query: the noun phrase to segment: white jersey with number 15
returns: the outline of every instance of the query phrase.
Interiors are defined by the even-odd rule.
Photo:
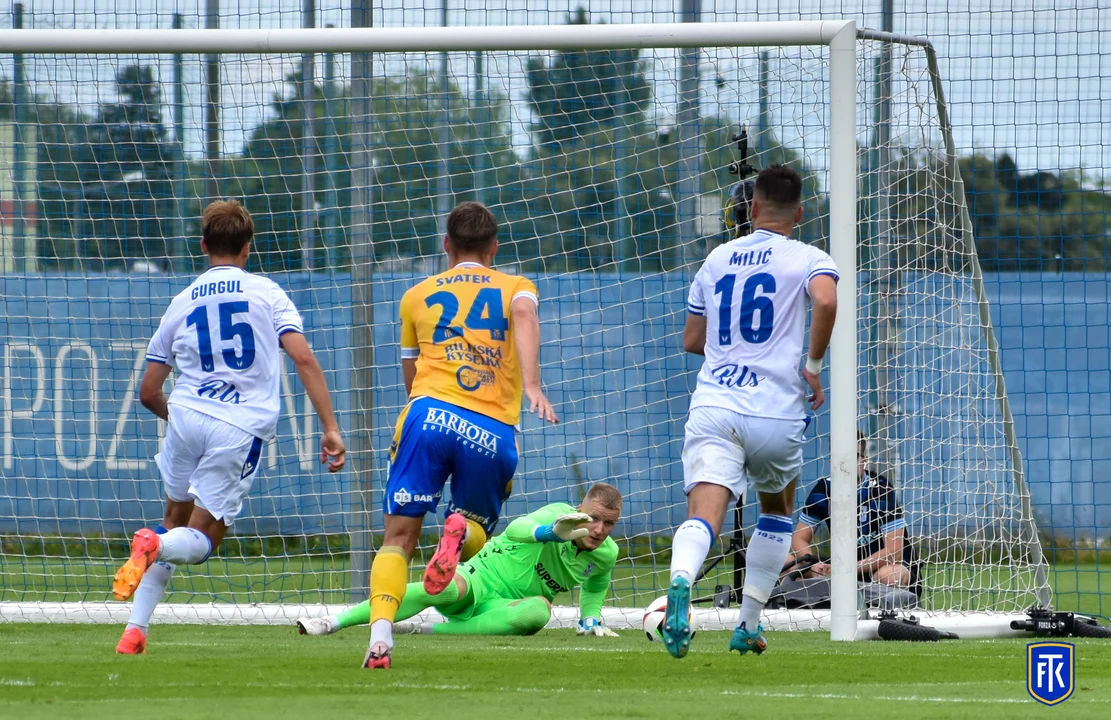
[[[714,249],[694,278],[688,299],[688,313],[707,316],[705,357],[691,401],[691,408],[705,406],[724,408],[749,416],[783,419],[801,419],[806,416],[805,387],[799,371],[805,332],[810,280],[820,275],[840,276],[830,255],[814,247],[767,230],[758,230]]]
[[[279,337],[286,332],[304,333],[302,319],[286,293],[270,279],[251,274],[235,266],[223,265],[212,267],[172,300],[148,346],[147,360],[169,364],[180,372],[168,401],[171,406],[183,406],[222,420],[267,441],[274,437],[280,409],[281,358],[279,352]]]

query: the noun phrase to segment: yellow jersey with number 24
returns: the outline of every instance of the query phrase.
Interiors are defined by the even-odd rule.
[[[401,358],[417,360],[417,370],[410,397],[431,397],[480,413],[514,426],[519,420],[522,394],[522,379],[514,342],[510,306],[515,299],[523,297],[539,303],[536,286],[527,278],[506,274],[475,263],[462,263],[449,270],[428,278],[407,291],[401,301]]]

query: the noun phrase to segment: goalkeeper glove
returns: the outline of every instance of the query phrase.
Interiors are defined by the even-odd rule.
[[[538,542],[567,542],[579,539],[589,534],[589,530],[581,526],[592,521],[591,515],[579,512],[561,515],[551,524],[540,526],[533,531],[533,538]]]
[[[619,637],[618,634],[604,625],[597,618],[590,617],[580,619],[576,631],[576,635],[581,636],[591,635],[597,637]]]

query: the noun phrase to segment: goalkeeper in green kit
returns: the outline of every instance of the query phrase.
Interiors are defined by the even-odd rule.
[[[610,585],[612,572],[619,550],[610,535],[621,514],[622,498],[617,488],[600,482],[592,486],[577,509],[565,503],[553,503],[510,523],[504,533],[491,539],[474,557],[460,564],[453,581],[440,594],[429,595],[421,582],[409,584],[397,614],[397,621],[408,619],[427,609],[435,607],[447,622],[419,625],[419,632],[450,635],[532,635],[545,627],[551,617],[551,602],[556,595],[581,585],[578,635],[617,636],[601,623],[601,609]],[[369,600],[332,617],[299,619],[297,623],[300,634],[327,635],[352,626],[369,624]]]

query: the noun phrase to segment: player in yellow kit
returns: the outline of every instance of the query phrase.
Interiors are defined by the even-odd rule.
[[[401,301],[401,354],[404,380],[410,399],[398,420],[390,450],[391,459],[384,500],[385,538],[372,564],[370,595],[371,640],[363,667],[389,668],[393,645],[393,622],[405,592],[409,559],[414,551],[426,512],[435,512],[447,479],[451,477],[451,499],[442,539],[423,576],[426,592],[436,596],[451,582],[466,543],[468,557],[479,549],[497,522],[505,499],[509,496],[518,457],[514,433],[524,393],[531,411],[550,423],[559,421],[540,386],[538,296],[535,285],[526,278],[504,274],[490,268],[498,247],[496,219],[481,203],[465,202],[449,213],[444,249],[452,269],[424,280],[406,292]]]

